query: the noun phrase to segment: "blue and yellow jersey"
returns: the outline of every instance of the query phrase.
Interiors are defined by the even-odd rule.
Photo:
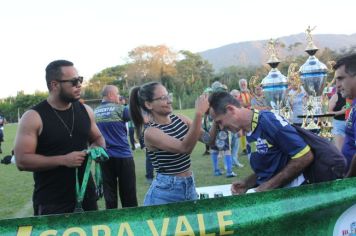
[[[356,98],[352,103],[352,107],[349,115],[347,121],[346,119],[345,137],[344,144],[342,148],[342,152],[345,157],[347,160],[348,168],[350,167],[351,161],[353,157],[356,153]]]
[[[132,153],[128,142],[127,135],[126,122],[130,120],[129,110],[125,106],[114,103],[107,102],[103,102],[94,110],[95,118],[96,122],[99,128],[105,139],[107,152],[110,157],[119,157],[121,158],[132,157]]]
[[[257,185],[267,181],[282,170],[287,164],[289,160],[303,156],[311,149],[299,135],[293,126],[290,125],[283,117],[268,111],[260,111],[254,110],[251,132],[246,135],[248,143],[247,148],[251,166],[257,176]]]

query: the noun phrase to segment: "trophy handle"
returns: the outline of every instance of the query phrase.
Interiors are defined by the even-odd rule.
[[[337,63],[334,61],[328,61],[327,64],[329,74],[330,73],[334,72],[333,66]]]
[[[297,63],[291,63],[289,67],[288,68],[288,73],[287,77],[288,79],[288,83],[292,86],[294,86],[298,88],[298,93],[300,92],[300,88],[302,84],[302,81],[300,79],[299,73],[297,69],[298,65]]]
[[[254,90],[256,89],[254,88],[261,84],[260,80],[259,82],[259,76],[251,76],[250,81],[249,79],[249,84],[250,92],[254,97],[255,95]]]
[[[337,63],[334,61],[328,61],[327,63],[327,67],[328,73],[333,73],[334,71],[333,66]],[[333,85],[335,81],[335,79],[334,77],[331,81],[326,83],[326,85],[327,89]]]

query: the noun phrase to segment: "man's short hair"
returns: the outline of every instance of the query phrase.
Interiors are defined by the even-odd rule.
[[[240,91],[236,89],[234,89],[230,91],[230,94],[233,96],[240,95]]]
[[[61,68],[67,66],[73,66],[75,65],[71,62],[66,60],[55,60],[57,61],[53,61],[47,65],[46,70],[45,68],[46,74],[46,81],[48,89],[50,90],[50,83],[55,80],[60,80],[62,75],[62,71]]]
[[[241,103],[230,94],[227,92],[223,91],[221,92],[216,92],[212,93],[209,97],[209,102],[210,106],[214,111],[215,114],[224,114],[227,112],[226,107],[228,105],[233,105],[239,108],[241,107]]]
[[[355,76],[356,74],[356,53],[354,53],[349,55],[348,55],[341,58],[337,60],[336,64],[333,67],[334,70],[336,70],[340,67],[344,65],[345,67],[345,72],[350,75],[353,76]]]

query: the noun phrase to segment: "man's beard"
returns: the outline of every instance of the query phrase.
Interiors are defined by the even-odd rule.
[[[76,98],[70,97],[66,94],[64,93],[62,89],[61,88],[59,95],[60,100],[66,103],[71,103],[79,100],[79,98]]]

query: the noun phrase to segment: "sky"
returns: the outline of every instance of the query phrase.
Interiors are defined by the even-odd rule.
[[[351,34],[356,33],[355,15],[356,1],[346,0],[300,0],[296,1],[282,0],[155,0],[16,0],[8,1],[1,0],[0,7],[0,98],[16,95],[18,91],[24,91],[27,95],[39,91],[47,91],[45,80],[45,68],[49,62],[59,59],[71,60],[80,73],[87,80],[103,69],[126,63],[128,52],[136,47],[144,45],[154,46],[164,44],[175,51],[188,50],[195,53],[233,43],[255,40],[263,40],[301,33],[309,26],[316,27],[312,34]]]

